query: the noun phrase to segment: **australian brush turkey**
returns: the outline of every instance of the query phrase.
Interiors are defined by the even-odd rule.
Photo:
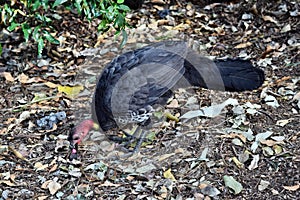
[[[104,132],[121,129],[128,124],[136,123],[141,127],[145,126],[150,123],[154,104],[165,104],[174,89],[182,87],[195,86],[209,89],[225,91],[237,91],[254,90],[261,86],[264,80],[264,72],[260,69],[253,67],[250,61],[238,59],[217,60],[213,61],[197,53],[189,48],[186,42],[180,41],[164,41],[128,52],[114,58],[104,69],[98,80],[95,92],[93,97],[92,114],[92,119],[87,119],[82,122],[71,131],[69,138],[72,150],[70,158],[77,158],[77,145],[97,123]]]

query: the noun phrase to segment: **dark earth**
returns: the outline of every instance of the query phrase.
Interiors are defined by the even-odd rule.
[[[179,0],[172,3],[158,0],[145,1],[141,9],[128,13],[128,21],[133,28],[128,30],[128,41],[123,50],[119,48],[120,38],[115,38],[113,29],[103,34],[97,33],[97,20],[91,23],[80,19],[71,13],[64,13],[63,18],[58,24],[52,24],[60,31],[55,34],[61,39],[61,46],[48,44],[41,59],[36,59],[36,45],[31,41],[25,43],[21,31],[12,33],[2,30],[0,38],[3,50],[0,60],[0,106],[1,111],[0,128],[0,199],[199,199],[300,199],[300,130],[299,126],[300,114],[300,38],[299,1],[237,1],[218,3],[203,1],[190,3]],[[98,76],[106,63],[123,52],[166,39],[187,40],[192,48],[214,58],[241,58],[251,60],[253,64],[265,71],[266,80],[262,87],[257,90],[238,93],[218,92],[195,88],[178,89],[165,107],[156,108],[157,119],[149,129],[148,139],[142,146],[139,153],[128,156],[116,143],[109,141],[100,131],[93,131],[90,138],[79,146],[79,159],[71,161],[68,159],[69,147],[67,136],[74,125],[91,116],[91,99]],[[216,116],[181,117],[192,110],[200,111],[216,103],[221,104],[231,99]],[[57,112],[65,112],[66,116],[56,121],[52,127],[39,127],[36,121]]]

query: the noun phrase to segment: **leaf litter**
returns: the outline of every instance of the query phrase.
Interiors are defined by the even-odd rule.
[[[164,10],[165,5],[158,5],[152,8],[147,3],[143,9],[148,12],[147,17],[141,12],[134,12],[128,16],[134,27],[129,33],[128,44],[120,52],[112,31],[95,38],[96,27],[90,26],[88,31],[84,32],[72,18],[72,14],[66,14],[64,21],[69,26],[63,27],[62,38],[65,42],[58,46],[52,46],[49,51],[49,58],[33,61],[34,54],[27,45],[14,45],[12,50],[3,46],[4,55],[1,59],[6,65],[1,65],[0,78],[3,83],[0,88],[2,121],[0,126],[1,190],[2,198],[62,198],[66,199],[83,198],[126,198],[130,199],[143,198],[161,199],[168,198],[188,198],[193,199],[209,197],[226,198],[236,198],[235,193],[245,198],[255,197],[265,199],[273,195],[281,199],[286,196],[292,199],[300,195],[298,174],[299,162],[299,80],[299,42],[295,30],[299,22],[296,18],[298,9],[294,2],[282,1],[274,4],[245,2],[225,4],[211,4],[202,9],[198,5],[199,1],[195,1],[195,5],[179,1],[181,6],[174,4],[162,19],[157,19],[157,10]],[[134,157],[122,158],[122,152],[113,152],[115,145],[109,141],[105,144],[110,155],[99,150],[99,141],[104,142],[106,138],[99,133],[92,133],[98,140],[87,140],[80,148],[81,156],[80,161],[67,161],[68,143],[64,142],[70,129],[75,122],[90,116],[91,95],[98,75],[105,64],[118,54],[127,50],[140,47],[151,41],[159,39],[178,38],[183,39],[183,32],[193,38],[194,47],[199,50],[205,50],[213,57],[245,57],[265,70],[267,79],[262,90],[233,94],[225,93],[223,98],[218,101],[219,109],[213,109],[210,98],[211,93],[204,90],[190,89],[178,91],[169,105],[164,108],[170,115],[162,124],[158,123],[152,128],[156,136],[151,143],[145,145],[140,153]],[[66,112],[66,118],[55,123],[55,127],[49,130],[38,129],[37,120],[59,112]],[[99,62],[98,66],[81,65],[85,61],[81,56],[98,55]],[[191,110],[196,111],[197,116],[183,120],[183,116]],[[230,98],[237,100],[239,104],[221,104]],[[12,34],[8,36],[7,43],[18,38]],[[173,117],[182,118],[179,122],[175,122]],[[82,52],[87,46],[90,52]],[[101,47],[93,48],[96,42]],[[163,112],[158,118],[164,118]],[[26,52],[25,58],[22,52]]]

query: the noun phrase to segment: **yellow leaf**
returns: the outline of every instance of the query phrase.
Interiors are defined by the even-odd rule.
[[[169,170],[166,170],[163,174],[164,177],[173,181],[177,181],[176,180],[174,176],[171,171],[171,169],[167,169]]]
[[[236,157],[233,157],[232,159],[234,163],[235,163],[238,168],[243,168],[244,166],[244,164],[239,161]]]
[[[179,122],[179,118],[175,116],[170,113],[166,113],[165,116],[169,119],[176,122]]]
[[[62,86],[60,85],[57,87],[59,92],[62,93],[63,93],[70,97],[74,97],[78,95],[79,94],[82,89],[83,91],[83,86],[79,85],[75,86]]]

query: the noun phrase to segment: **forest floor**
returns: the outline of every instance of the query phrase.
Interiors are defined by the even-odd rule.
[[[140,10],[131,12],[127,17],[133,29],[128,30],[128,41],[123,49],[119,49],[120,39],[114,36],[114,30],[101,35],[97,33],[96,21],[90,24],[74,17],[72,13],[65,13],[59,24],[54,24],[60,31],[59,35],[62,42],[60,46],[50,45],[46,48],[42,59],[36,60],[35,43],[25,43],[20,33],[1,32],[3,52],[0,58],[0,111],[0,199],[198,199],[298,199],[300,195],[300,90],[300,39],[299,2],[282,0],[269,3],[254,4],[249,1],[225,4],[215,3],[204,7],[177,0],[175,5],[159,4],[155,0],[151,3],[147,1]],[[210,91],[199,88],[187,88],[177,90],[166,106],[155,112],[158,117],[168,112],[181,119],[178,123],[170,119],[160,118],[148,132],[149,142],[143,144],[139,153],[129,156],[120,150],[116,150],[117,145],[105,138],[104,134],[94,130],[89,138],[79,146],[80,158],[72,161],[68,160],[69,148],[67,138],[72,126],[91,116],[90,105],[97,78],[106,64],[118,54],[166,39],[187,40],[192,48],[212,58],[240,58],[250,60],[255,66],[264,70],[266,79],[262,87],[254,91],[235,93]],[[216,103],[224,105],[215,117],[209,117],[209,113],[200,117],[189,116],[180,118],[192,110],[200,112]],[[57,112],[64,112],[59,120],[51,127],[39,127],[36,121]]]

